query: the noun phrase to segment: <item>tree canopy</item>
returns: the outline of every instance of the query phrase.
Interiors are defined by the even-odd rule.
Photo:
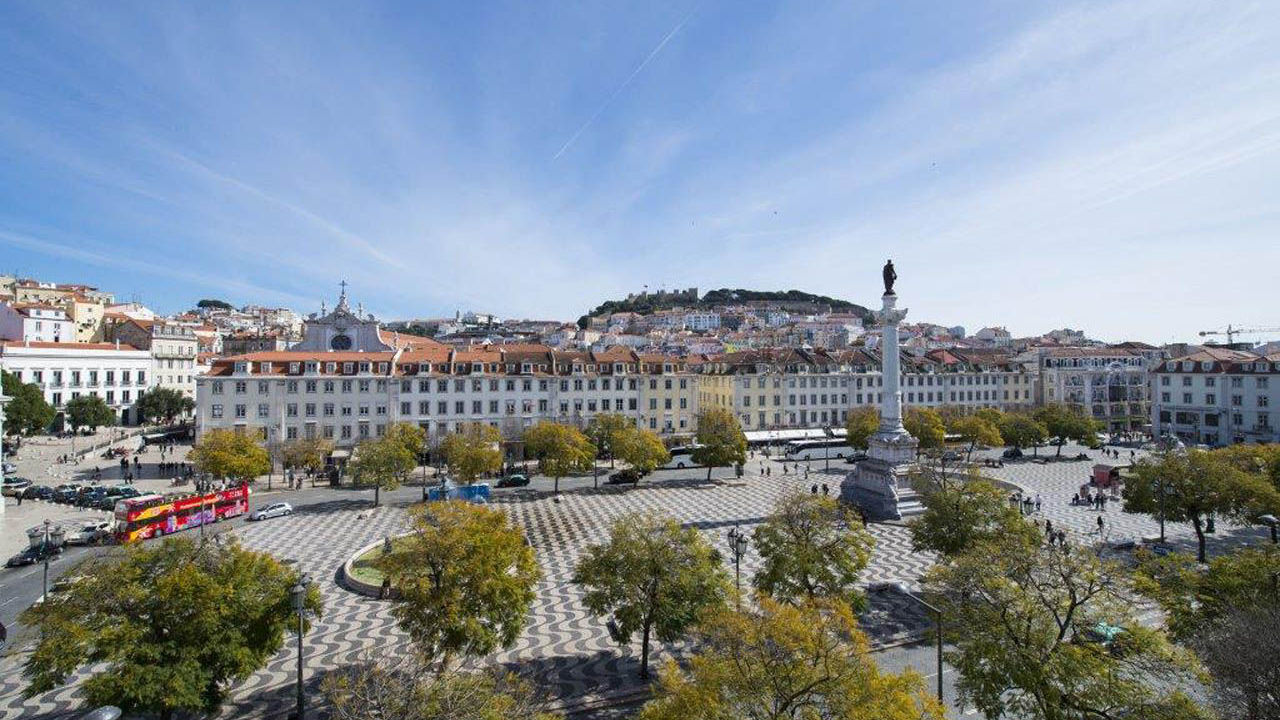
[[[642,474],[647,474],[670,461],[671,456],[657,435],[651,431],[634,427],[630,427],[617,433],[612,441],[613,454]]]
[[[918,450],[942,448],[945,438],[945,426],[941,417],[938,412],[930,408],[914,407],[907,407],[903,417],[903,427],[918,440]]]
[[[232,310],[233,306],[225,301],[217,299],[201,299],[196,303],[196,307],[200,309],[209,309]]]
[[[546,710],[546,702],[533,683],[514,674],[497,671],[462,672],[454,671],[440,673],[415,653],[388,656],[371,653],[357,662],[341,666],[327,675],[321,688],[331,705],[331,716],[336,720],[523,720],[555,720],[561,716]]]
[[[616,446],[628,431],[636,429],[635,422],[619,413],[601,413],[592,417],[588,423],[585,433],[600,454],[611,459],[618,455]]]
[[[1240,549],[1213,559],[1207,566],[1199,566],[1191,556],[1177,552],[1163,557],[1143,553],[1140,557],[1138,586],[1161,603],[1172,636],[1195,650],[1213,676],[1211,697],[1222,717],[1258,720],[1280,717],[1280,595],[1276,594],[1280,575],[1280,550],[1273,546]]]
[[[1044,427],[1050,438],[1057,438],[1061,441],[1074,440],[1084,445],[1095,445],[1097,440],[1098,423],[1075,408],[1060,404],[1047,404],[1034,411],[1033,418]],[[1062,442],[1058,446],[1054,456],[1061,456]]]
[[[213,429],[203,433],[190,452],[189,457],[196,469],[219,478],[225,478],[244,483],[250,482],[271,470],[271,464],[266,450],[251,436],[231,429]]]
[[[958,417],[948,425],[948,431],[959,436],[968,446],[966,450],[966,462],[971,460],[973,451],[978,444],[989,446],[998,446],[1003,442],[998,425],[989,418],[978,414],[972,414]]]
[[[71,573],[78,577],[66,591],[49,595],[46,601],[24,612],[22,621],[40,630],[40,640],[23,665],[28,699],[65,683],[78,669],[85,668],[91,675],[80,687],[90,706],[116,705],[128,715],[151,712],[167,718],[178,712],[216,714],[234,682],[245,680],[280,651],[286,631],[298,627],[289,589],[299,580],[298,574],[267,554],[241,548],[230,535],[227,543],[199,543],[187,538],[171,538],[155,544],[134,544],[121,553],[91,558]],[[312,586],[306,597],[305,606],[315,615],[321,611],[320,593]]]
[[[917,468],[912,475],[912,484],[920,494],[925,511],[910,525],[913,551],[933,551],[943,555],[955,555],[972,549],[981,544],[1004,538],[1009,539],[1019,538],[1031,546],[1039,541],[1041,532],[1008,503],[1007,493],[981,477],[975,471],[966,476],[950,477],[933,468]]]
[[[30,435],[46,431],[56,418],[56,410],[46,401],[40,388],[34,384],[21,382],[16,374],[0,369],[0,384],[3,394],[11,398],[5,407],[4,433],[10,435]]]
[[[417,457],[400,438],[390,435],[385,435],[380,438],[369,438],[359,443],[348,466],[348,471],[355,485],[363,487],[372,487],[375,491],[374,506],[379,506],[381,489],[393,490],[400,486],[404,478],[416,467]]]
[[[692,453],[693,462],[708,467],[707,477],[710,481],[713,468],[745,463],[746,459],[747,442],[736,417],[729,410],[721,408],[712,408],[698,413],[696,420],[697,429],[695,435],[696,445]]]
[[[681,527],[674,519],[651,513],[630,513],[619,518],[610,525],[608,541],[588,548],[574,571],[573,582],[585,588],[583,603],[593,616],[610,616],[616,624],[619,637],[628,641],[638,632],[641,636],[641,677],[648,677],[651,634],[660,642],[672,642],[681,639],[703,611],[725,604],[730,582],[719,553],[711,547],[696,529]]]
[[[534,587],[541,573],[532,549],[525,543],[522,531],[511,523],[504,511],[461,501],[440,501],[411,509],[412,531],[392,553],[381,558],[380,565],[400,593],[392,612],[422,656],[446,670],[457,656],[481,656],[513,644],[524,627],[535,596]]]
[[[1135,613],[1140,604],[1122,567],[1101,559],[1089,548],[1001,541],[982,543],[968,551],[946,557],[926,574],[925,591],[942,610],[948,638],[955,648],[944,655],[960,674],[956,686],[961,701],[978,709],[989,718],[1024,718],[1030,720],[1063,720],[1079,718],[1137,717],[1179,720],[1209,717],[1179,689],[1196,680],[1197,663],[1191,654],[1171,644],[1162,631],[1144,626]]]
[[[167,423],[171,423],[178,417],[194,410],[195,406],[194,400],[178,390],[172,388],[156,387],[145,392],[138,398],[137,407],[139,414],[148,422],[163,420]]]
[[[834,498],[794,489],[781,497],[770,514],[753,533],[755,546],[763,561],[752,582],[757,590],[782,602],[809,602],[822,599],[838,600],[851,606],[861,607],[865,599],[857,587],[858,578],[869,562],[874,540],[848,508],[840,505]]]
[[[68,400],[63,407],[67,423],[74,431],[84,427],[94,431],[99,427],[109,427],[116,423],[116,414],[106,403],[104,399],[96,395],[86,394]]]
[[[882,672],[875,663],[851,609],[843,603],[787,605],[762,597],[758,608],[736,612],[722,607],[708,613],[695,632],[698,651],[689,658],[686,670],[672,660],[664,666],[655,696],[639,714],[639,720],[797,720],[944,720],[944,708],[925,691],[923,679],[909,670],[901,675]]]
[[[317,472],[324,467],[327,459],[334,449],[334,441],[321,437],[306,437],[288,441],[281,447],[281,456],[286,466],[294,468],[306,469]]]
[[[502,467],[501,435],[497,428],[481,423],[466,423],[440,441],[440,451],[450,470],[457,479],[468,485],[474,483],[482,474],[499,471]]]
[[[1047,439],[1047,429],[1032,417],[1022,413],[1007,413],[1000,425],[1000,433],[1005,443],[1012,447],[1019,448],[1035,447]]]
[[[861,450],[867,450],[870,437],[878,430],[880,419],[878,411],[871,407],[862,406],[848,412],[846,421],[847,439],[851,447]]]
[[[1124,509],[1128,512],[1143,513],[1174,522],[1189,522],[1196,534],[1198,543],[1197,559],[1202,563],[1206,560],[1206,522],[1209,516],[1215,515],[1247,522],[1259,515],[1280,508],[1280,494],[1264,476],[1243,471],[1236,464],[1231,456],[1217,451],[1190,450],[1164,453],[1154,458],[1144,458],[1133,465],[1134,476],[1123,485]]]
[[[554,478],[555,492],[558,493],[559,478],[572,473],[589,471],[593,466],[597,454],[596,449],[582,432],[574,427],[548,421],[541,421],[525,431],[524,438],[526,450],[538,458],[541,471]]]

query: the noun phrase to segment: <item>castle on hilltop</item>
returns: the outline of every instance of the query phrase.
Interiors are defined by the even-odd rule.
[[[660,300],[667,300],[681,302],[695,302],[699,299],[698,289],[695,287],[684,290],[677,290],[669,291],[660,289],[655,293],[651,293],[645,290],[638,294],[631,293],[627,295],[626,300],[632,302],[647,298],[654,298]]]

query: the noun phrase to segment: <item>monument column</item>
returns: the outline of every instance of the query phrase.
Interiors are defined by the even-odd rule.
[[[882,395],[880,428],[881,432],[895,434],[906,432],[902,422],[902,408],[900,358],[898,326],[907,313],[896,309],[897,294],[890,292],[882,296],[882,310],[875,315],[882,329]]]
[[[892,286],[897,277],[891,261],[884,268],[885,291],[881,310],[875,313],[875,318],[881,329],[881,362],[882,378],[879,427],[868,440],[868,457],[841,483],[841,500],[857,505],[872,519],[900,519],[906,514],[913,514],[921,508],[906,479],[914,461],[918,442],[903,426],[899,337],[899,324],[907,314],[907,310],[896,308],[897,297]]]

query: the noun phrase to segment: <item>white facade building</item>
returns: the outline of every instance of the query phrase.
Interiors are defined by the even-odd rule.
[[[139,396],[151,386],[152,358],[150,352],[122,344],[92,343],[4,342],[0,346],[0,367],[18,376],[20,380],[40,387],[46,399],[56,410],[61,411],[66,402],[82,395],[98,395],[117,413],[120,424],[136,424],[138,420],[135,405]]]
[[[63,308],[47,304],[31,303],[21,303],[7,304],[0,303],[0,340],[44,342],[72,342],[76,340],[74,325]]]
[[[1273,420],[1280,403],[1280,353],[1264,356],[1251,352],[1209,347],[1187,356],[1165,361],[1152,369],[1155,395],[1151,418],[1153,434],[1157,437],[1177,437],[1186,443],[1219,446],[1247,442],[1270,443],[1280,442],[1280,424]]]

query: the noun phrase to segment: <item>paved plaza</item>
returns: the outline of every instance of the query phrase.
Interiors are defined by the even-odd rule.
[[[829,474],[816,461],[810,479],[780,473],[781,464],[771,462],[771,476],[759,476],[760,461],[752,460],[742,480],[705,482],[705,471],[666,472],[637,488],[584,489],[562,494],[559,503],[543,492],[499,493],[494,498],[528,533],[543,571],[529,625],[514,647],[491,658],[536,674],[550,694],[571,704],[582,697],[623,694],[637,689],[638,643],[620,649],[610,640],[601,620],[588,616],[580,601],[580,591],[569,582],[573,567],[588,544],[603,541],[610,521],[632,510],[660,510],[701,529],[717,547],[723,547],[725,533],[736,524],[748,530],[761,521],[785,489],[826,482],[834,493],[847,466],[833,463]],[[318,582],[325,599],[325,613],[306,638],[307,675],[315,686],[325,671],[373,653],[396,652],[405,640],[391,617],[389,604],[354,594],[336,584],[339,566],[356,550],[406,528],[405,506],[392,506],[370,513],[364,495],[303,508],[289,518],[239,526],[236,532],[246,545],[295,561]],[[1072,531],[1077,541],[1097,540],[1096,511],[1070,506],[1069,499],[1089,473],[1091,462],[1014,463],[986,471],[1042,495],[1042,516]],[[290,711],[294,663],[291,646],[234,692],[226,717],[282,717]],[[910,552],[909,528],[900,524],[872,524],[871,531],[878,543],[864,582],[901,581],[913,586],[932,561],[932,556]],[[73,717],[79,705],[74,684],[25,702],[19,696],[21,651],[0,660],[0,712],[6,717]],[[864,619],[872,636],[881,642],[918,624],[907,607],[879,607]],[[1159,529],[1150,518],[1123,515],[1117,502],[1102,513],[1111,537],[1152,535]],[[1220,525],[1210,552],[1220,551],[1223,543],[1262,542],[1265,532]],[[1191,534],[1186,525],[1169,525],[1170,540],[1186,545]],[[751,548],[743,562],[744,586],[760,562]],[[659,643],[656,658],[660,661],[666,651]]]

